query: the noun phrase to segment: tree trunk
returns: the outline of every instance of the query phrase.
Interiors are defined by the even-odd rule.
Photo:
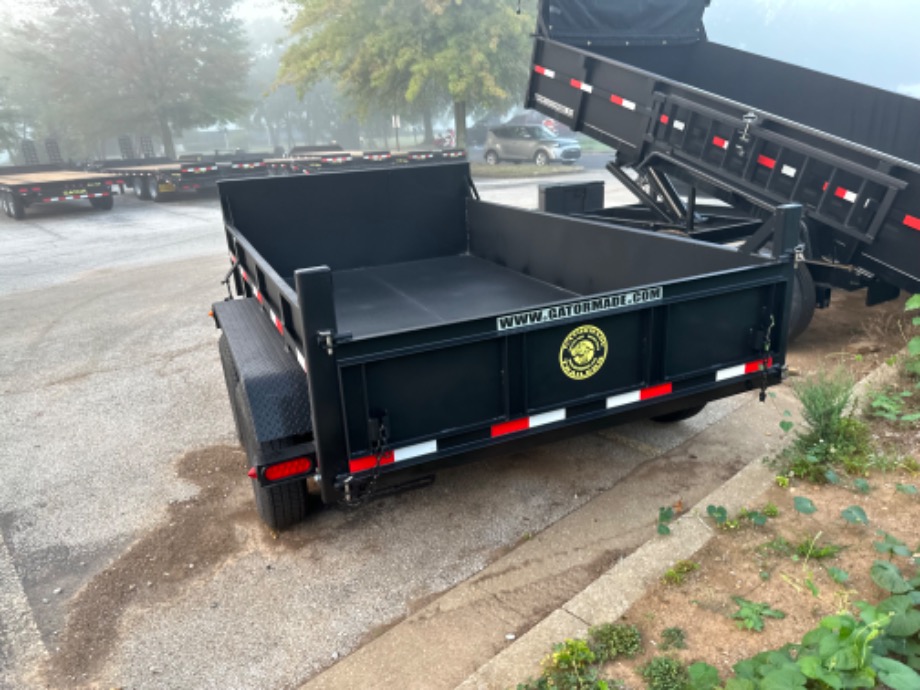
[[[174,159],[176,158],[176,152],[173,137],[169,123],[163,115],[158,115],[158,120],[160,127],[162,140],[164,148],[164,154],[167,158]]]
[[[434,140],[434,134],[432,116],[430,107],[426,106],[423,111],[424,133],[424,144],[431,144]]]
[[[465,101],[454,101],[454,111],[456,146],[463,149],[466,145],[466,105]]]

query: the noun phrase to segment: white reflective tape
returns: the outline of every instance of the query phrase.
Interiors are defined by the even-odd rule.
[[[740,365],[720,370],[716,372],[716,382],[738,377],[746,375],[746,365]]]
[[[787,165],[783,165],[781,169],[781,173],[786,176],[791,177],[795,177],[797,173],[797,169],[793,167]]]
[[[556,74],[554,70],[544,68],[543,72],[542,73],[543,75],[549,78],[555,78]]]
[[[593,93],[593,88],[591,85],[583,83],[580,83],[580,89],[585,92],[591,94],[589,93]]]
[[[633,403],[640,402],[641,398],[640,390],[608,397],[606,401],[607,410],[613,408]]]
[[[623,98],[621,105],[625,108],[630,110],[635,111],[637,107],[637,103],[624,99]]]
[[[304,356],[299,350],[295,350],[295,354],[298,362],[304,371],[307,371],[306,361]]]
[[[848,190],[847,189],[842,197],[846,202],[855,203],[857,197],[856,193]]]
[[[540,426],[566,420],[566,413],[565,408],[532,416],[529,417],[529,428]]]
[[[430,454],[437,452],[437,440],[430,441],[401,448],[394,449],[393,453],[395,462],[402,461]]]
[[[685,128],[685,123],[681,121],[677,120],[675,120],[673,126],[676,130],[683,131]]]

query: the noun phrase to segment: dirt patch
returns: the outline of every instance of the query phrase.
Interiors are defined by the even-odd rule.
[[[918,481],[904,474],[876,474],[868,478],[872,491],[866,496],[841,486],[798,485],[792,489],[771,488],[761,497],[751,497],[750,508],[761,508],[770,502],[778,507],[781,514],[763,527],[748,526],[733,530],[715,529],[715,537],[691,559],[700,566],[682,585],[655,584],[621,619],[638,626],[645,642],[645,653],[632,661],[615,661],[606,666],[605,676],[625,681],[627,688],[646,687],[636,669],[661,652],[664,629],[677,627],[685,632],[686,649],[667,651],[687,664],[702,660],[716,667],[724,679],[731,674],[732,665],[757,653],[797,641],[823,617],[854,608],[855,601],[877,602],[889,595],[873,583],[868,572],[873,561],[881,557],[872,544],[882,539],[875,532],[880,529],[906,542],[910,549],[920,550],[916,525],[920,524],[920,496],[903,493],[896,485]],[[765,618],[763,632],[740,630],[730,616],[739,609],[732,596],[767,605],[786,614],[784,619]],[[798,555],[788,550],[799,544],[813,544],[812,553],[830,544],[844,547],[836,556],[820,559]],[[870,521],[868,526],[848,524],[840,512],[853,505],[862,506]],[[793,510],[795,496],[808,496],[819,510],[806,516]],[[828,572],[831,567],[847,572],[850,579],[838,585]],[[904,568],[908,560],[901,558],[899,565]]]
[[[167,518],[161,526],[146,534],[87,584],[71,602],[66,626],[57,649],[50,658],[45,673],[47,682],[56,687],[64,687],[87,682],[101,669],[119,637],[120,620],[128,606],[149,606],[175,599],[187,588],[190,580],[206,576],[242,546],[237,528],[242,522],[255,522],[248,495],[248,483],[240,481],[246,467],[246,457],[239,447],[216,446],[187,454],[177,462],[177,476],[198,484],[200,491],[194,498],[169,505]]]
[[[809,328],[788,349],[788,362],[792,374],[804,376],[839,365],[845,366],[858,378],[863,377],[905,346],[910,327],[910,315],[904,312],[905,296],[893,301],[871,307],[865,307],[865,291],[854,292],[834,291],[830,306],[826,309],[818,310]]]

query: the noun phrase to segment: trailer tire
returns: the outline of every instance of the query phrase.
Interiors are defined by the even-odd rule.
[[[262,487],[257,479],[251,479],[257,510],[262,521],[272,530],[281,531],[302,522],[309,512],[309,496],[305,480],[289,482],[274,486]],[[237,386],[236,394],[239,418],[239,430],[242,445],[247,455],[249,467],[258,466],[261,455],[255,432],[251,413],[241,381]]]
[[[110,195],[108,196],[92,198],[89,200],[92,207],[97,210],[101,210],[105,211],[112,210],[114,203],[114,198]]]
[[[149,176],[147,179],[147,190],[148,198],[155,203],[162,202],[167,196],[159,191],[159,180],[154,176]]]
[[[499,164],[501,160],[497,152],[493,150],[488,150],[485,154],[484,158],[486,163],[489,165],[494,166]]]
[[[14,194],[10,193],[10,216],[17,220],[22,220],[25,215],[25,205],[22,199],[18,197]]]
[[[534,157],[534,161],[535,165],[540,166],[545,166],[549,164],[550,160],[549,156],[546,151],[538,150]]]
[[[11,217],[12,215],[11,206],[9,200],[9,196],[8,192],[0,192],[0,210],[6,215]]]
[[[143,200],[149,200],[148,190],[145,177],[141,176],[136,176],[132,178],[132,186],[137,197]]]
[[[817,301],[815,284],[806,264],[800,262],[796,266],[794,274],[793,292],[790,318],[789,341],[792,342],[805,332],[814,316]]]
[[[672,423],[682,421],[690,418],[700,413],[705,408],[706,403],[693,406],[684,409],[669,413],[652,417],[651,419],[656,422],[663,423]]]

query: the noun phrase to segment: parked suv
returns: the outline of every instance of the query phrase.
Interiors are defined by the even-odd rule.
[[[543,125],[503,125],[490,129],[486,139],[484,157],[488,164],[494,165],[503,160],[514,161],[532,161],[538,165],[545,165],[553,162],[574,163],[581,155],[581,147],[575,139],[559,138]]]

